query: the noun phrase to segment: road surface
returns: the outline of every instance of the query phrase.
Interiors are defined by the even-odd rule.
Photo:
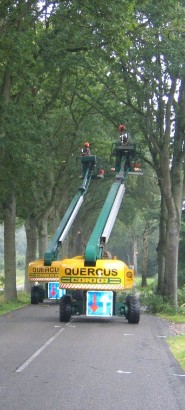
[[[164,410],[185,410],[185,375],[171,354],[165,338],[173,332],[167,321],[142,313],[139,325],[131,325],[123,318],[114,317],[107,319],[80,317],[72,317],[71,323],[65,324],[59,322],[59,309],[57,304],[45,303],[38,305],[31,305],[0,317],[0,410],[121,410]]]

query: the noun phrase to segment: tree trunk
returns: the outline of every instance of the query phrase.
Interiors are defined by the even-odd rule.
[[[182,180],[181,173],[182,169],[178,167],[174,167],[173,174],[174,172],[173,179],[170,174],[169,159],[169,147],[164,143],[164,149],[163,153],[161,166],[162,172],[162,194],[165,201],[166,206],[167,210],[167,220],[166,241],[165,264],[165,280],[166,285],[164,291],[164,295],[171,299],[174,306],[177,307],[177,289],[178,267],[178,258],[179,240],[180,222],[181,218],[182,196]]]
[[[177,306],[177,280],[178,274],[177,276],[178,268],[178,260],[179,238],[179,225],[177,220],[174,216],[168,217],[167,231],[167,235],[166,258],[166,264],[165,275],[167,279],[167,297],[171,299],[173,303],[174,306]]]
[[[137,246],[137,236],[134,236],[133,241],[133,257],[134,273],[136,277],[138,273],[138,268],[137,259],[138,255]]]
[[[39,221],[37,224],[38,230],[38,234],[39,258],[44,258],[44,254],[48,246],[48,217],[44,217],[41,219],[39,219]]]
[[[4,254],[5,276],[5,301],[17,300],[16,279],[16,251],[15,238],[16,216],[16,202],[14,194],[10,194],[9,197],[3,205],[3,209],[4,231]]]
[[[59,209],[54,206],[53,205],[52,211],[49,217],[48,222],[48,233],[49,237],[52,237],[58,227],[59,224],[61,219],[60,214],[60,209]]]
[[[28,264],[36,259],[37,241],[37,231],[36,226],[35,219],[31,217],[29,217],[26,222],[25,224],[26,236],[27,240],[26,259],[25,276],[25,280],[24,287],[26,292],[29,293],[31,289],[31,284],[28,280]]]
[[[69,257],[73,257],[77,255],[83,255],[84,251],[84,247],[82,235],[83,229],[81,222],[81,218],[78,216],[69,234]]]
[[[157,291],[162,295],[164,294],[165,290],[165,260],[166,240],[166,234],[167,214],[167,210],[165,204],[164,198],[161,198],[161,210],[160,214],[159,233],[159,240],[157,248],[158,269],[158,280]]]
[[[8,66],[5,70],[4,75],[4,77],[2,89],[2,95],[5,103],[9,103],[10,99],[11,82],[11,74],[9,69]]]
[[[148,227],[146,227],[146,228],[143,235],[143,255],[142,272],[142,279],[141,286],[143,287],[147,286],[147,282],[148,264]]]

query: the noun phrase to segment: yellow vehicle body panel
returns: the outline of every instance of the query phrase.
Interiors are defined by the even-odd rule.
[[[60,261],[56,261],[52,262],[51,266],[45,266],[44,263],[44,259],[40,259],[29,263],[28,270],[28,277],[29,281],[34,282],[58,282],[59,280],[59,275],[60,267],[59,265]]]
[[[42,282],[59,281],[59,287],[62,289],[68,289],[75,290],[79,289],[90,290],[107,290],[120,291],[126,289],[130,289],[133,287],[134,279],[134,273],[133,269],[128,267],[124,262],[116,259],[100,259],[96,261],[96,266],[85,266],[85,262],[83,256],[77,256],[73,258],[60,260],[52,262],[51,266],[44,266],[44,260],[40,260],[30,263],[28,271],[30,281],[37,282],[35,281]]]

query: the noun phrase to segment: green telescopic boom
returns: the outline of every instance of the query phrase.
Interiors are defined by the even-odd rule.
[[[97,259],[101,259],[103,255],[104,245],[107,242],[114,224],[115,220],[121,204],[125,191],[124,181],[126,176],[121,168],[121,170],[116,176],[115,180],[112,185],[107,196],[94,228],[86,247],[85,254],[85,265],[89,265],[91,266],[95,265]]]
[[[90,156],[85,158],[84,177],[82,184],[79,188],[78,192],[72,200],[63,217],[61,220],[59,225],[44,255],[44,266],[50,266],[53,261],[58,259],[58,255],[60,247],[64,241],[67,235],[72,224],[76,217],[81,206],[83,202],[83,198],[87,191],[92,177],[92,173],[94,168],[94,164],[96,163],[96,156]],[[84,162],[82,157],[82,163]]]

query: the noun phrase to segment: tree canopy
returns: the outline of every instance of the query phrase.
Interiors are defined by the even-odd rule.
[[[15,219],[17,215],[32,224],[39,231],[40,245],[39,252],[42,253],[47,241],[48,231],[52,233],[57,222],[76,188],[77,183],[76,176],[79,170],[78,159],[80,147],[84,140],[89,139],[94,151],[100,153],[108,165],[111,143],[116,137],[117,124],[124,121],[137,144],[138,154],[146,165],[146,171],[150,166],[157,179],[161,198],[159,223],[158,262],[158,290],[177,304],[178,253],[184,181],[185,92],[184,83],[184,2],[171,0],[156,1],[118,0],[111,3],[104,1],[76,0],[72,1],[37,1],[7,0],[0,4],[0,124],[0,176],[1,209],[7,235],[5,243],[5,291],[8,298],[16,297],[15,280],[15,251],[12,255],[10,250],[15,249]],[[149,222],[149,206],[143,218]],[[98,192],[94,197],[95,202],[99,203]],[[139,179],[134,189],[139,189]],[[151,200],[149,192],[148,196],[149,204]],[[11,209],[12,218],[8,215]],[[30,255],[34,256],[35,250]]]

